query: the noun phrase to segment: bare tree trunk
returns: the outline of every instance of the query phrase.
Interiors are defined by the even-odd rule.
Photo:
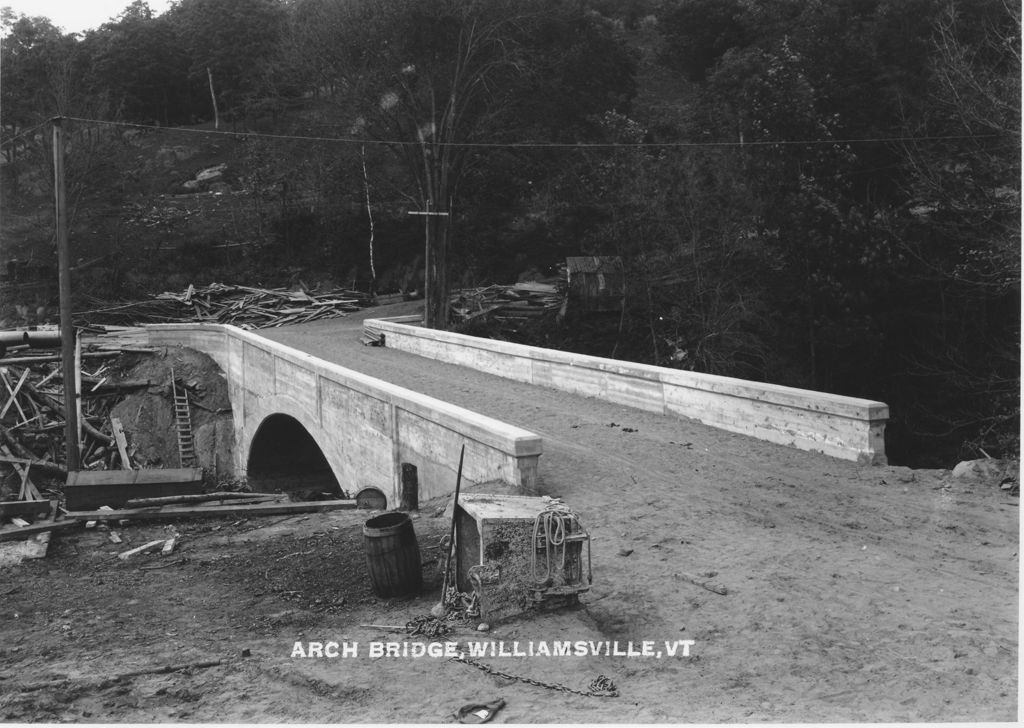
[[[208,80],[215,120],[215,129],[219,129],[219,113],[214,89],[213,78],[211,69],[207,67]]]
[[[371,205],[367,170],[365,156],[365,144],[361,148],[361,157],[366,206],[369,222],[369,243],[368,247],[369,257],[369,263],[371,276],[369,290],[370,297],[376,294],[376,276],[374,256],[374,222]]]

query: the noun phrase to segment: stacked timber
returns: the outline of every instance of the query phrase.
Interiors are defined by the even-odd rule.
[[[346,289],[336,289],[323,293],[277,288],[270,289],[214,283],[204,287],[189,286],[184,292],[164,292],[143,301],[110,304],[93,299],[91,310],[76,313],[76,324],[94,331],[98,325],[132,325],[150,323],[215,323],[230,324],[249,330],[293,324],[346,315],[368,305],[371,301],[366,294]]]
[[[481,321],[510,322],[556,315],[562,308],[565,300],[564,290],[556,284],[539,282],[521,282],[513,285],[495,285],[472,289],[464,289],[454,292],[450,299],[451,321],[457,325],[464,325]]]

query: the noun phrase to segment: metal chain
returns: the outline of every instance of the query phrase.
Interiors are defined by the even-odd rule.
[[[551,690],[576,694],[587,697],[599,697],[603,698],[620,696],[612,680],[604,676],[600,675],[589,684],[588,691],[581,691],[562,685],[554,683],[548,683],[534,679],[502,672],[466,656],[450,658],[452,659],[473,666],[491,675],[525,683]]]
[[[448,587],[447,592],[442,598],[442,603],[446,611],[445,619],[450,622],[459,621],[464,622],[472,618],[479,617],[480,613],[479,601],[477,593],[469,594],[460,591],[453,585]]]
[[[421,635],[429,638],[444,637],[452,631],[452,627],[444,622],[431,616],[420,616],[406,623],[406,631],[410,636]]]

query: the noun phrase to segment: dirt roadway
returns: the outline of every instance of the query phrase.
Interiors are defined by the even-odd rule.
[[[485,661],[502,671],[583,690],[600,673],[613,679],[619,698],[583,697],[490,676],[467,665],[434,658],[370,658],[369,643],[389,636],[357,625],[398,623],[429,610],[437,591],[409,602],[375,600],[367,588],[358,535],[363,515],[350,512],[286,519],[179,523],[180,554],[119,563],[102,533],[60,536],[49,558],[0,571],[0,721],[439,722],[460,705],[503,697],[508,703],[494,722],[1012,721],[1017,717],[1018,503],[992,484],[954,480],[945,472],[857,466],[646,413],[518,384],[396,352],[358,345],[360,316],[264,332],[270,337],[348,366],[531,429],[543,436],[542,487],[573,505],[592,534],[596,585],[580,609],[503,625],[484,639],[517,641],[603,640],[695,643],[690,657],[499,657]],[[223,666],[105,683],[79,679],[61,687],[22,692],[16,688],[60,676],[105,677],[133,669],[219,658]],[[334,660],[290,657],[295,640],[358,640],[361,656]],[[436,558],[436,537],[446,525],[425,506],[415,523],[425,561]],[[681,572],[713,572],[728,594],[708,592],[674,576]],[[149,524],[122,529],[135,545],[171,527]],[[467,631],[452,639],[477,639]]]

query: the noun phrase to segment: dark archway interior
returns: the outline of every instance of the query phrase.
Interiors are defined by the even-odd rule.
[[[302,492],[311,496],[323,493],[335,498],[343,491],[318,444],[298,420],[285,414],[274,414],[264,420],[253,439],[250,447],[247,469],[249,486],[256,492]]]

